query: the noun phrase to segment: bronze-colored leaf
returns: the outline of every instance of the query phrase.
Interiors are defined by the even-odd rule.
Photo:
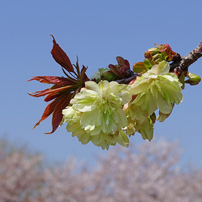
[[[51,53],[56,62],[60,64],[63,67],[69,72],[74,72],[74,69],[69,58],[66,54],[60,47],[56,42],[54,37],[55,36],[51,35],[53,38],[53,47],[51,51]]]

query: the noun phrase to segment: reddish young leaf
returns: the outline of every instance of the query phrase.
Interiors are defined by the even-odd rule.
[[[51,114],[53,111],[57,102],[57,99],[53,101],[49,104],[48,105],[45,109],[43,114],[41,118],[35,125],[33,128],[33,129],[41,123],[39,122],[41,122],[46,119],[50,114],[51,116]]]
[[[54,108],[54,110],[52,120],[52,131],[48,133],[44,133],[47,134],[51,134],[57,129],[61,122],[63,117],[62,110],[67,106],[68,106],[70,101],[72,97],[72,93],[70,94],[69,94],[66,96],[65,96],[58,101]]]
[[[83,82],[83,85],[85,81],[89,81],[90,80],[86,74],[87,73],[85,73],[87,69],[88,68],[83,65],[81,71],[81,78]]]
[[[56,42],[54,37],[55,36],[51,35],[53,38],[53,47],[51,51],[51,53],[56,62],[60,64],[63,67],[69,72],[74,72],[74,69],[69,58],[66,54],[60,47]]]
[[[51,76],[35,76],[31,79],[27,81],[29,81],[36,80],[42,83],[48,84],[52,84],[65,85],[72,84],[72,80],[71,82],[68,78],[63,77]]]
[[[117,56],[116,59],[118,63],[119,67],[120,66],[124,65],[124,58],[120,57],[122,56]]]
[[[119,70],[118,67],[112,64],[109,64],[108,66],[114,74],[118,76],[119,78],[123,78],[123,76]]]
[[[51,93],[52,94],[56,94],[58,92],[62,91],[66,89],[71,88],[74,86],[72,85],[68,85],[70,86],[58,87],[60,88],[51,89],[51,88],[40,91],[38,91],[31,93],[27,93],[30,95],[34,97],[39,97],[44,96]]]
[[[111,64],[108,66],[114,74],[118,76],[120,79],[125,78],[127,78],[131,73],[130,66],[129,62],[120,56],[117,56],[116,58],[118,65],[113,65]]]
[[[44,100],[45,102],[49,102],[49,101],[61,96],[63,93],[64,95],[64,91],[60,91],[62,92],[57,92],[53,94],[53,93],[46,96]],[[67,91],[66,93],[68,93]],[[70,89],[70,91],[71,91],[71,90]]]
[[[54,132],[58,127],[62,120],[63,114],[62,116],[62,111],[69,103],[73,95],[74,95],[80,91],[80,90],[84,85],[85,81],[88,81],[89,79],[85,73],[87,69],[84,65],[81,71],[80,71],[78,63],[78,58],[75,67],[77,71],[77,73],[74,72],[74,68],[65,52],[64,52],[56,42],[54,37],[51,35],[53,38],[53,47],[51,53],[56,62],[58,62],[64,69],[62,69],[67,78],[63,77],[51,76],[36,76],[29,80],[28,81],[36,80],[42,83],[49,84],[54,84],[52,87],[44,90],[38,91],[31,93],[27,93],[33,97],[37,97],[46,96],[44,100],[45,101],[47,102],[52,100],[52,101],[46,108],[41,118],[34,127],[34,128],[39,125],[41,121],[42,121],[52,114],[53,114],[52,119],[52,130],[50,133],[46,133],[46,134],[50,134]],[[72,72],[76,75],[68,74],[65,71],[66,69],[68,72]]]
[[[44,101],[47,102],[54,99],[60,97],[64,97],[62,96],[67,95],[73,91],[74,91],[73,88],[69,88],[61,91],[57,91],[53,93],[48,94],[45,98]]]
[[[127,61],[125,58],[124,63],[125,66],[130,68],[130,62],[129,64],[128,59]]]

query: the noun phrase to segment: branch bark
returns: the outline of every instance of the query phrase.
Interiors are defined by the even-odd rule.
[[[140,74],[136,73],[134,73],[131,69],[131,72],[130,77],[122,79],[115,81],[118,82],[120,84],[127,84],[131,82],[129,81],[135,80],[133,79],[137,79],[135,78]]]
[[[200,44],[186,56],[183,57],[182,56],[180,61],[174,62],[170,64],[170,70],[173,71],[175,69],[180,69],[182,71],[187,71],[189,66],[195,62],[201,57],[202,57],[202,39],[200,43]]]

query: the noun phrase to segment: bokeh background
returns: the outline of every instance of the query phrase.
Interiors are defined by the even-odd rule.
[[[43,134],[51,131],[51,117],[44,121],[34,130],[31,129],[40,118],[46,105],[42,98],[33,98],[26,93],[44,89],[49,86],[36,81],[26,82],[34,76],[47,75],[63,76],[62,70],[59,65],[55,62],[50,53],[52,46],[52,39],[50,34],[54,35],[57,42],[68,55],[72,63],[76,63],[76,56],[78,55],[80,65],[88,66],[87,75],[91,76],[98,68],[107,67],[109,63],[116,64],[116,56],[122,56],[130,62],[131,66],[135,63],[143,60],[145,51],[155,43],[160,44],[168,43],[177,52],[184,56],[197,46],[202,38],[202,28],[201,24],[202,14],[201,10],[202,1],[195,1],[179,0],[161,1],[105,0],[99,1],[87,0],[83,1],[79,0],[70,1],[70,0],[49,1],[41,0],[27,1],[23,0],[13,1],[0,1],[0,119],[0,136],[5,136],[12,141],[26,142],[31,149],[40,151],[49,159],[64,162],[71,154],[93,165],[95,154],[107,154],[108,151],[104,151],[90,143],[83,145],[76,138],[71,137],[71,134],[66,132],[65,126],[59,127],[54,134],[48,135]],[[201,116],[202,112],[202,85],[193,86],[186,85],[183,92],[184,98],[183,102],[174,108],[171,116],[164,123],[155,123],[154,137],[158,139],[164,136],[168,141],[178,140],[184,151],[181,162],[182,166],[188,163],[201,166],[202,120]],[[189,67],[190,71],[202,76],[202,59],[199,60]],[[134,137],[129,138],[131,142],[140,144],[144,141],[137,132]]]

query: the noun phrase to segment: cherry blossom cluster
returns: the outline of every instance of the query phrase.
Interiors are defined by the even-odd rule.
[[[194,86],[199,83],[201,79],[199,76],[179,68],[171,68],[171,62],[178,62],[182,59],[178,53],[174,52],[168,44],[160,45],[156,45],[156,47],[148,49],[144,54],[145,58],[142,62],[134,63],[132,70],[128,61],[120,56],[116,57],[118,65],[109,64],[107,68],[100,68],[89,78],[86,74],[87,67],[82,66],[81,71],[77,59],[76,65],[72,65],[69,58],[56,42],[53,36],[53,47],[51,53],[56,62],[60,64],[66,77],[46,76],[36,76],[28,81],[36,80],[42,83],[53,84],[50,88],[29,94],[35,97],[46,96],[44,101],[51,101],[45,110],[40,120],[36,123],[35,128],[42,121],[52,114],[52,131],[46,134],[52,133],[62,124],[67,123],[67,131],[72,133],[72,136],[76,136],[82,144],[86,144],[91,141],[94,145],[99,146],[103,149],[108,149],[110,145],[115,146],[117,143],[125,147],[129,146],[129,137],[133,135],[137,132],[141,134],[143,139],[152,140],[154,125],[156,121],[162,122],[169,117],[175,105],[181,103],[183,99],[182,90],[186,82]]]

